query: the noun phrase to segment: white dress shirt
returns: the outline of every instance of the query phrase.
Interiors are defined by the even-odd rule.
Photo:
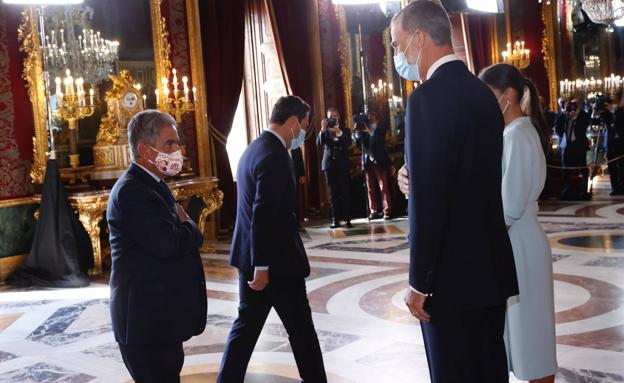
[[[428,69],[426,78],[429,79],[433,76],[434,72],[440,67],[445,64],[452,61],[461,61],[459,57],[457,55],[453,54],[449,54],[440,58],[435,62],[433,63],[429,69]]]
[[[133,161],[133,163],[145,171],[157,181],[155,182],[159,182],[163,180],[158,176],[143,166]]]

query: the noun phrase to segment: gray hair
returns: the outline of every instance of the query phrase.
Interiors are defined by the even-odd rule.
[[[451,41],[452,30],[448,14],[444,8],[438,0],[414,0],[398,12],[392,19],[392,23],[399,22],[401,27],[412,35],[416,30],[420,30],[430,35],[434,43],[439,46],[447,45],[452,46],[452,39]]]
[[[157,110],[149,109],[140,112],[134,116],[132,118],[128,124],[128,139],[131,151],[131,155],[133,160],[138,157],[138,143],[144,143],[152,146],[155,146],[162,128],[168,126],[176,126],[176,122],[174,118],[168,114],[159,111]]]

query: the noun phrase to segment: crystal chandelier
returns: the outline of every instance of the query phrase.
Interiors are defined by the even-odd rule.
[[[614,30],[613,26],[615,21],[624,17],[624,0],[584,0],[582,3],[582,7],[589,17],[594,23],[605,24],[607,25],[606,32],[613,32]]]
[[[45,42],[42,47],[42,54],[44,58],[46,67],[51,77],[64,75],[68,68],[73,73],[79,74],[88,84],[98,84],[107,80],[109,75],[115,72],[118,56],[119,42],[107,40],[102,37],[99,31],[94,31],[86,21],[84,14],[77,15],[69,10],[64,16],[51,22],[52,27],[46,30]]]

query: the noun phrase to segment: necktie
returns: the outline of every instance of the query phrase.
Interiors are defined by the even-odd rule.
[[[176,202],[174,197],[171,191],[168,186],[165,182],[161,180],[158,184],[161,190],[166,197],[167,201],[170,205],[175,211]]]

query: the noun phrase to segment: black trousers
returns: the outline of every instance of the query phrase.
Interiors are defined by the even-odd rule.
[[[563,170],[564,182],[564,188],[563,193],[573,192],[574,193],[587,193],[587,184],[589,176],[589,168],[584,168],[582,169],[567,169]],[[578,147],[570,143],[569,146],[563,150],[563,165],[566,167],[585,167],[587,164],[587,151],[585,147]],[[574,184],[571,180],[571,178],[581,175],[582,179],[580,187],[583,190],[574,190]]]
[[[431,380],[432,383],[454,383],[477,382],[497,383],[509,381],[509,376],[504,342],[505,306],[501,306],[493,308],[460,311],[449,313],[430,313],[432,318],[430,323],[421,322]]]
[[[129,345],[119,344],[120,351],[124,362],[133,379],[137,383],[180,383],[180,372],[183,366],[184,360],[183,342],[159,345]]]
[[[351,216],[350,212],[349,189],[349,183],[350,179],[347,165],[337,164],[333,164],[329,169],[324,172],[326,177],[327,184],[330,192],[331,210],[331,218],[337,220],[350,220]]]
[[[313,324],[310,306],[307,297],[305,282],[304,278],[272,278],[265,290],[259,292],[252,290],[246,282],[254,279],[252,275],[239,271],[239,289],[240,297],[238,318],[234,322],[227,340],[217,382],[222,383],[243,383],[249,361],[270,310],[273,307],[279,316],[289,336],[289,340],[302,381],[308,383],[323,383],[327,382],[319,341]]]

